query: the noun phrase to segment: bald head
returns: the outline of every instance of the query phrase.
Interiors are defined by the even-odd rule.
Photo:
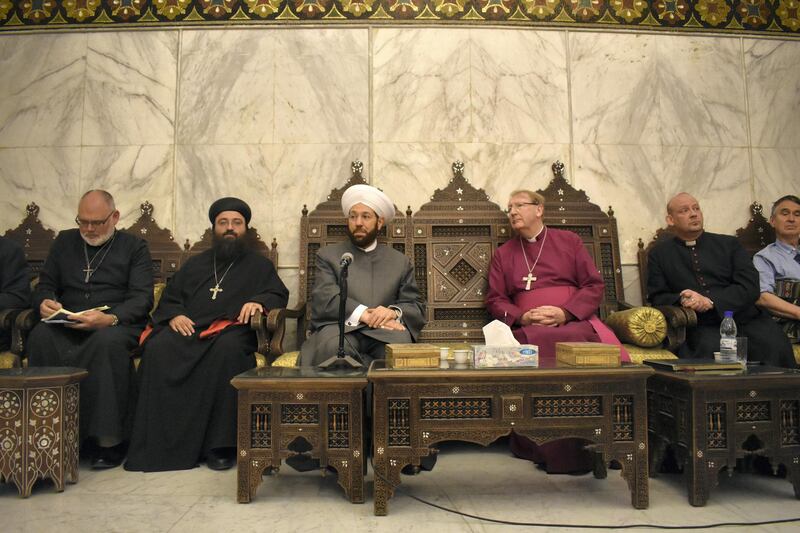
[[[667,214],[666,219],[667,223],[673,230],[678,237],[684,240],[695,240],[703,231],[703,215],[698,202],[694,197],[687,193],[681,192],[670,199],[667,205]]]
[[[99,246],[106,242],[113,234],[119,218],[119,213],[116,209],[112,195],[103,190],[90,190],[81,197],[78,208],[78,214],[76,218],[82,238],[90,245]]]

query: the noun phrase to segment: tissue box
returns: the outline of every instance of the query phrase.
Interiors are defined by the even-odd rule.
[[[439,347],[431,344],[413,343],[391,343],[386,345],[385,354],[388,368],[438,368],[440,363],[440,352]]]
[[[616,367],[620,366],[620,347],[615,345],[592,342],[557,342],[555,347],[556,349],[556,358],[558,366],[581,366]]]
[[[538,347],[535,345],[525,345],[510,346],[474,345],[474,361],[473,366],[477,368],[510,367],[538,367]]]

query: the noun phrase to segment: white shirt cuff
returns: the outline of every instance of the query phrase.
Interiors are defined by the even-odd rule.
[[[345,323],[349,326],[358,326],[360,322],[360,318],[363,313],[367,308],[367,306],[360,304],[347,319]]]

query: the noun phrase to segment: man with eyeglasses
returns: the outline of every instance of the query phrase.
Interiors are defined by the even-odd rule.
[[[77,314],[68,315],[66,323],[39,322],[29,335],[27,347],[29,366],[68,366],[88,369],[90,375],[81,383],[80,422],[81,438],[91,450],[93,469],[103,469],[118,466],[124,457],[124,448],[127,437],[125,426],[129,411],[133,375],[129,353],[136,345],[153,303],[152,261],[147,245],[142,239],[115,229],[120,216],[111,194],[102,190],[90,190],[80,198],[76,220],[78,228],[60,232],[50,249],[33,296],[33,303],[43,320],[63,309]]]
[[[603,280],[579,236],[571,231],[549,228],[544,223],[544,196],[528,189],[512,192],[508,202],[508,217],[516,236],[499,247],[493,255],[490,267],[486,307],[491,316],[511,327],[515,337],[520,343],[538,345],[540,360],[554,359],[556,342],[601,342],[620,345],[618,339],[596,316],[604,291]],[[592,455],[583,450],[584,442],[577,439],[565,439],[538,446],[527,438],[511,433],[510,447],[514,454],[542,465],[548,473],[573,473],[590,471],[592,464]],[[622,360],[628,360],[627,353],[621,349]]]
[[[705,232],[703,214],[698,201],[688,193],[682,192],[668,201],[666,221],[675,235],[655,246],[648,255],[647,300],[655,305],[675,305],[694,310],[697,316],[697,325],[688,329],[686,341],[678,350],[679,357],[711,359],[720,346],[719,327],[726,311],[732,311],[739,335],[749,339],[748,360],[760,361],[773,366],[796,367],[790,343],[779,325],[772,320],[769,314],[755,305],[759,295],[759,276],[752,259],[734,236]]]

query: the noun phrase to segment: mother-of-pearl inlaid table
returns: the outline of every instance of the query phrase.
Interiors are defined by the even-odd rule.
[[[72,483],[78,482],[79,423],[79,382],[89,375],[85,369],[66,367],[8,368],[0,370],[0,480],[14,482],[22,497],[28,497],[36,479],[51,479],[59,492],[63,491],[66,477]]]

